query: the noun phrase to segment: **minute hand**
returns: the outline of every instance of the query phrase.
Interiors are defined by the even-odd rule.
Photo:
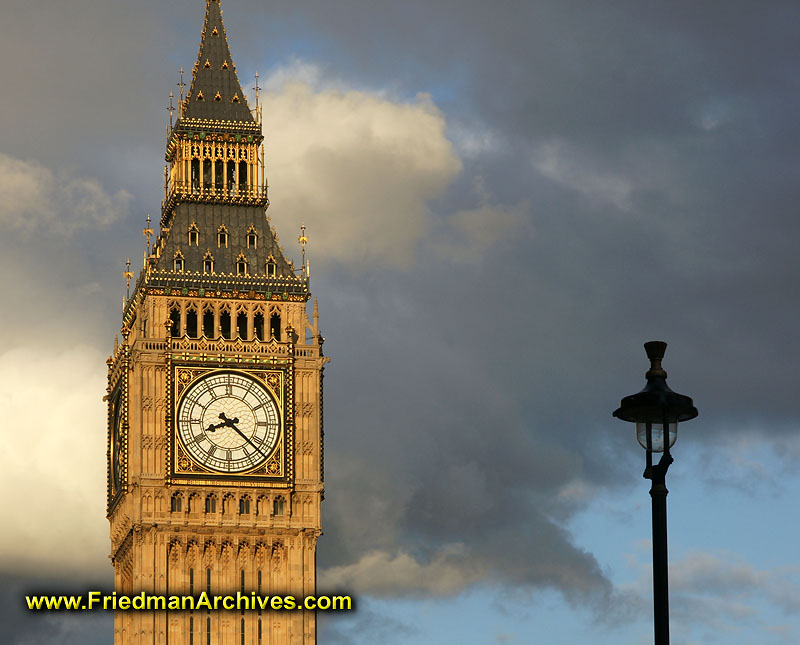
[[[262,452],[241,430],[240,431],[230,419],[225,425],[231,428],[241,436],[246,441],[260,454],[265,458],[268,456]]]

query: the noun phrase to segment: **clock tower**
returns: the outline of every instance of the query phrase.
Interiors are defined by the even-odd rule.
[[[108,360],[108,514],[116,594],[193,595],[207,594],[312,595],[316,592],[316,543],[321,532],[320,505],[323,496],[322,397],[323,354],[316,302],[310,320],[305,309],[310,298],[304,231],[300,238],[304,257],[299,269],[286,259],[266,213],[268,205],[260,109],[250,110],[231,57],[218,0],[208,0],[199,53],[187,94],[181,93],[178,118],[168,131],[164,193],[159,232],[150,246],[150,228],[144,266],[123,309],[121,336]],[[115,644],[201,645],[212,644],[284,645],[316,643],[315,613],[309,611],[199,609],[180,611],[118,611],[115,620]]]

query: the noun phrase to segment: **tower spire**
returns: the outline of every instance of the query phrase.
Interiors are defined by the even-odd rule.
[[[253,123],[254,119],[247,104],[246,98],[238,79],[231,55],[223,22],[220,0],[207,0],[206,13],[197,62],[195,64],[182,118],[191,120],[195,119],[244,122]]]

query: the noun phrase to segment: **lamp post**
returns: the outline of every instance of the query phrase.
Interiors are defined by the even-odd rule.
[[[612,415],[622,420],[635,423],[637,440],[646,451],[646,465],[643,477],[651,480],[653,565],[655,645],[669,645],[668,568],[666,499],[668,492],[665,483],[666,472],[673,461],[670,450],[677,438],[678,423],[694,419],[698,414],[691,398],[672,391],[666,384],[667,374],[661,366],[667,343],[660,341],[651,341],[644,344],[651,365],[645,376],[647,383],[642,391],[623,398],[619,407]],[[653,465],[653,452],[662,454],[657,464]]]

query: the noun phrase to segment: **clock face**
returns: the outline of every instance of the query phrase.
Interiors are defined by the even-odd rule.
[[[235,372],[212,372],[191,384],[180,400],[177,411],[178,435],[187,453],[196,461],[206,467],[222,473],[239,473],[249,471],[265,462],[277,444],[280,430],[280,418],[277,404],[264,385],[248,375]]]
[[[111,463],[111,475],[112,493],[116,493],[121,488],[122,470],[122,452],[121,448],[122,420],[123,409],[121,392],[118,391],[113,401],[112,438]]]

